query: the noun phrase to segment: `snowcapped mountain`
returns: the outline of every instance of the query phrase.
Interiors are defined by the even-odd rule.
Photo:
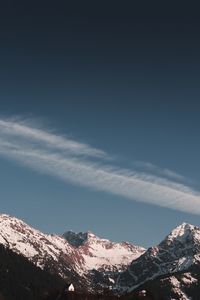
[[[66,240],[73,246],[77,248],[81,256],[84,260],[83,268],[84,272],[88,271],[93,269],[103,271],[121,271],[125,269],[130,262],[130,261],[134,260],[144,253],[145,249],[141,247],[133,245],[129,243],[125,242],[118,243],[114,243],[106,239],[99,238],[91,232],[83,233],[76,233],[69,231],[63,235]]]
[[[139,257],[144,251],[144,249],[140,247],[134,246],[128,243],[113,243],[108,240],[102,239],[99,238],[90,232],[77,234],[70,232],[66,232],[63,237],[56,235],[50,235],[44,234],[39,231],[32,228],[19,219],[5,215],[0,215],[0,244],[1,244],[15,252],[22,255],[37,266],[52,273],[58,274],[63,278],[74,283],[80,287],[90,289],[95,288],[95,283],[102,280],[102,287],[115,282],[113,282],[112,276],[114,271],[118,272],[122,270],[133,260]],[[109,271],[108,281],[105,281],[105,273]],[[98,275],[98,281],[96,278]]]
[[[200,263],[200,228],[186,223],[183,224],[174,229],[159,245],[148,249],[144,254],[130,264],[126,271],[120,274],[117,281],[117,285],[121,290],[125,290],[130,292],[147,283],[148,282],[155,282],[156,279],[161,280],[168,280],[168,283],[171,287],[179,289],[180,294],[183,293],[179,288],[187,284],[190,280],[192,284],[196,283],[196,275],[191,275],[190,271],[197,267],[198,270]],[[182,277],[178,279],[175,276],[182,273]]]
[[[82,290],[95,291],[101,291],[105,288],[117,286],[118,290],[132,294],[141,289],[147,289],[155,299],[191,300],[199,300],[200,288],[200,228],[184,223],[173,230],[160,244],[145,251],[145,249],[125,242],[119,243],[114,243],[106,239],[99,238],[91,232],[81,233],[75,233],[71,231],[67,231],[61,236],[44,234],[28,225],[19,219],[5,215],[0,215],[0,243],[5,249],[21,255],[28,260],[41,269],[60,276],[67,281],[71,282],[77,287]]]
[[[32,228],[19,219],[5,215],[0,215],[0,244],[1,244],[18,254],[22,255],[37,266],[52,273],[54,273],[73,282],[75,281],[79,283],[80,287],[84,285],[83,280],[79,274],[80,273],[81,261],[82,259],[76,249],[72,247],[69,243],[61,237],[54,235],[48,235],[44,234],[39,231]]]

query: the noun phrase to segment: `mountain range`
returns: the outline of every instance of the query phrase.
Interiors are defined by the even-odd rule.
[[[127,299],[142,289],[146,289],[155,299],[172,300],[180,299],[193,300],[199,300],[200,289],[198,284],[200,279],[200,228],[186,223],[182,224],[173,230],[159,245],[151,247],[146,250],[142,247],[136,246],[127,242],[115,243],[108,240],[100,238],[91,232],[81,233],[75,233],[71,231],[66,231],[62,236],[45,234],[31,227],[19,219],[4,214],[0,216],[0,242],[2,249],[17,256],[27,261],[40,272],[44,272],[61,279],[55,279],[64,282],[69,282],[74,284],[76,290],[100,293],[106,289],[112,290],[116,293],[123,295],[127,295]]]
[[[108,240],[99,238],[90,232],[77,234],[70,231],[64,233],[63,236],[44,234],[28,225],[19,219],[5,215],[0,215],[0,244],[18,254],[22,255],[35,265],[46,271],[60,276],[68,282],[72,282],[78,289],[90,291],[97,291],[114,285],[119,272],[123,271],[130,263],[144,253],[145,249],[126,242],[118,243],[114,243]]]

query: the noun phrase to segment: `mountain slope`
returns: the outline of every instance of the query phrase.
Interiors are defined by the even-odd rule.
[[[81,258],[78,252],[68,243],[62,238],[58,236],[50,235],[46,235],[32,228],[19,219],[5,215],[0,215],[0,244],[1,244],[18,254],[22,255],[37,266],[52,273],[57,274],[66,279],[73,282],[77,282],[80,286],[80,287],[84,286],[83,280],[79,274],[80,262]]]
[[[200,290],[200,265],[195,265],[186,270],[171,274],[165,275],[160,276],[152,280],[150,280],[141,285],[135,290],[129,294],[125,298],[126,300],[133,299],[133,296],[138,294],[138,291],[142,290],[146,290],[150,296],[151,295],[154,300],[199,300]]]
[[[67,233],[62,237],[55,235],[48,235],[44,234],[39,231],[32,228],[19,219],[5,215],[0,215],[0,244],[18,254],[22,255],[37,266],[52,273],[60,275],[64,279],[73,283],[77,288],[91,290],[96,288],[97,282],[101,288],[114,284],[113,277],[117,277],[115,272],[119,272],[133,260],[144,252],[143,248],[137,247],[127,243],[113,243],[107,240],[101,239],[90,233],[83,233],[82,242],[76,245],[72,238],[70,242],[67,241]],[[75,238],[78,234],[74,234]]]
[[[10,300],[42,300],[45,292],[52,289],[62,289],[64,286],[64,280],[63,280],[57,276],[49,274],[49,273],[44,271],[37,267],[21,255],[15,253],[9,249],[7,249],[2,245],[0,245],[0,292],[3,296],[3,299]]]
[[[130,262],[130,261],[134,260],[144,253],[145,249],[141,247],[136,246],[126,242],[116,243],[110,241],[106,239],[99,238],[91,232],[84,233],[80,232],[81,233],[75,233],[70,231],[63,234],[64,237],[70,244],[75,246],[78,250],[80,254],[84,259],[84,263],[83,268],[85,272],[93,269],[97,270],[106,271],[120,271],[124,269]]]
[[[126,271],[121,274],[118,278],[117,283],[118,287],[122,290],[131,291],[135,289],[148,281],[153,280],[159,277],[164,275],[168,276],[174,273],[184,272],[193,266],[199,265],[200,259],[200,228],[194,226],[189,224],[183,223],[171,232],[158,246],[149,248],[144,254],[130,264]]]

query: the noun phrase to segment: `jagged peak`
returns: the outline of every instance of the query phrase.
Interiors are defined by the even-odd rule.
[[[194,229],[195,227],[195,226],[189,223],[185,222],[183,222],[183,223],[177,226],[176,228],[185,229]]]
[[[79,247],[80,246],[84,244],[88,241],[92,239],[98,239],[98,238],[94,233],[90,231],[84,232],[79,232],[79,233],[69,230],[71,231],[66,231],[63,235],[64,238],[73,246]]]
[[[179,236],[183,235],[186,231],[191,231],[198,227],[195,227],[195,226],[185,222],[184,222],[178,226],[174,229],[172,230],[171,234],[177,235],[181,235]]]
[[[22,220],[17,218],[17,217],[12,216],[8,214],[3,214],[5,213],[1,214],[0,215],[0,219],[5,219],[12,220],[20,222],[24,222]]]
[[[15,218],[7,214],[0,214],[0,218]]]
[[[3,235],[7,234],[10,235],[17,237],[19,233],[25,236],[28,234],[35,237],[38,236],[42,236],[46,238],[47,238],[55,235],[46,234],[41,232],[40,230],[36,229],[22,220],[19,219],[15,217],[11,216],[7,214],[0,214],[0,234]]]
[[[169,240],[172,241],[177,240],[181,242],[184,242],[187,238],[187,241],[189,237],[193,237],[193,236],[197,231],[200,235],[200,228],[198,227],[185,222],[184,222],[171,231],[171,233],[167,236],[165,240]]]
[[[95,235],[92,231],[88,230],[89,231],[82,231],[78,232],[71,230],[67,230],[66,233],[72,233],[78,235],[76,234],[84,235],[88,234]]]
[[[6,214],[0,214],[0,221],[9,221],[7,222],[14,223],[12,222],[16,223],[23,224],[27,226],[28,226],[25,222],[13,216]]]
[[[88,238],[99,238],[91,231],[87,231],[86,233]]]

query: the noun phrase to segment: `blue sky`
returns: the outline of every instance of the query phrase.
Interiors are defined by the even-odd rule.
[[[143,10],[142,8],[118,7],[113,11],[111,5],[106,11],[91,6],[89,10],[66,5],[63,1],[56,8],[51,0],[48,6],[38,8],[38,4],[17,6],[14,1],[9,1],[1,19],[1,38],[3,42],[0,47],[1,68],[0,73],[0,166],[1,170],[0,209],[2,213],[7,213],[21,218],[31,225],[45,232],[62,233],[66,230],[82,231],[90,230],[101,236],[117,241],[127,240],[147,247],[158,242],[174,227],[183,222],[189,222],[199,226],[200,203],[199,138],[199,116],[200,112],[199,99],[199,20],[186,9],[178,15],[170,15],[168,11]]]

